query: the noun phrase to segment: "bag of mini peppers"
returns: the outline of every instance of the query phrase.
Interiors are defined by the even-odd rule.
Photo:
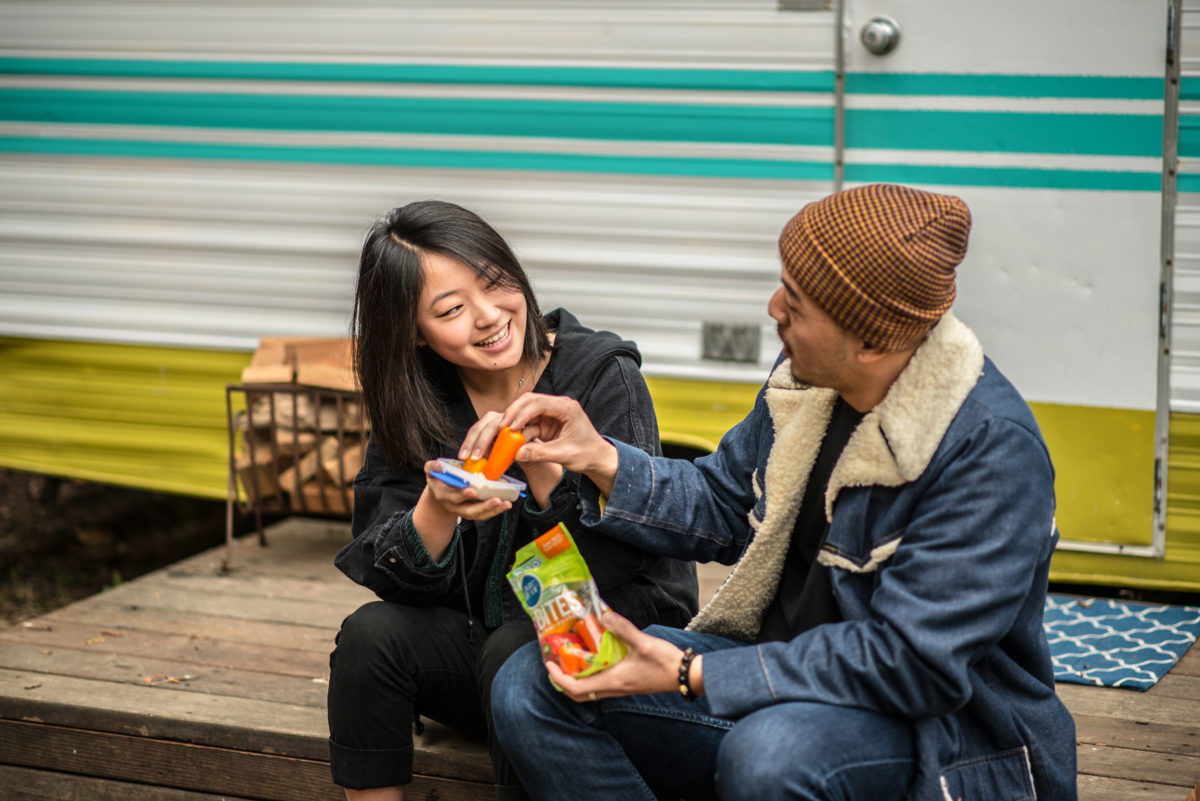
[[[569,675],[580,677],[598,672],[620,661],[628,653],[626,644],[601,624],[599,618],[609,608],[599,596],[597,587],[583,558],[565,526],[561,523],[517,551],[514,568],[506,575],[523,606],[534,622],[544,659],[556,662]]]

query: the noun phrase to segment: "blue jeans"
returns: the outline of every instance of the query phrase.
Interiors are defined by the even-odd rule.
[[[657,792],[694,801],[709,799],[764,801],[776,799],[889,801],[903,799],[914,774],[914,744],[909,722],[866,710],[792,701],[761,709],[735,721],[712,716],[705,697],[689,702],[674,692],[605,699],[591,703],[575,703],[550,685],[536,643],[519,649],[502,667],[491,689],[495,732],[527,790],[538,801],[575,797],[623,801],[655,801]],[[745,644],[717,636],[652,625],[646,632],[702,654]]]

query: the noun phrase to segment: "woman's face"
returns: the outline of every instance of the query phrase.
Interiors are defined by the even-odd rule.
[[[441,357],[465,370],[498,371],[516,367],[522,360],[527,318],[525,297],[518,288],[490,285],[465,264],[451,257],[435,253],[426,253],[424,261],[424,285],[419,303],[417,322],[420,335],[419,343],[428,346]]]

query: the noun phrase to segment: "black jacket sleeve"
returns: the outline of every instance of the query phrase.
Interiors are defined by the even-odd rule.
[[[335,565],[352,580],[372,590],[383,600],[419,606],[434,602],[449,590],[456,569],[458,530],[441,562],[435,561],[426,550],[412,523],[412,512],[426,484],[423,470],[398,470],[389,461],[381,447],[373,439],[368,446],[364,464],[354,482],[353,540],[343,547],[335,559]]]

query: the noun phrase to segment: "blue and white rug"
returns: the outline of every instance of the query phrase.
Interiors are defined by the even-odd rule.
[[[1187,651],[1200,635],[1200,607],[1162,605],[1062,595],[1049,595],[1045,604],[1044,627],[1050,646],[1056,681],[1102,686],[1123,687],[1145,690],[1154,685]]]

